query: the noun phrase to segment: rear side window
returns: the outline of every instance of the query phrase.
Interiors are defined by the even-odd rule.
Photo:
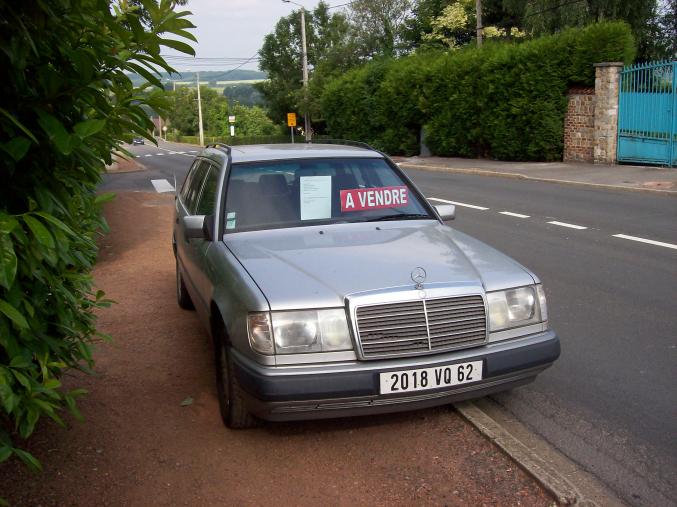
[[[191,181],[187,181],[187,191],[183,200],[186,207],[190,215],[194,214],[195,206],[203,184],[205,175],[210,166],[207,162],[200,161],[198,165],[189,177]]]
[[[181,188],[180,194],[181,198],[185,201],[188,190],[190,186],[190,183],[195,174],[197,168],[200,164],[200,160],[196,159],[191,166],[189,170]]]
[[[215,213],[215,207],[216,195],[219,173],[218,168],[210,164],[209,164],[200,196],[196,205],[194,214],[199,215],[210,215]]]

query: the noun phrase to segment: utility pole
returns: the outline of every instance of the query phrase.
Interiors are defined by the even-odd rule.
[[[300,7],[301,19],[302,52],[303,85],[304,91],[303,95],[304,99],[304,120],[305,138],[307,142],[312,140],[311,130],[310,113],[308,109],[308,71],[307,50],[306,35],[305,12],[304,6],[291,0],[282,0],[282,2],[296,5]]]
[[[306,40],[305,17],[305,10],[303,6],[301,8],[301,23],[302,45],[303,75],[304,99],[304,103],[305,137],[307,142],[311,142],[311,128],[308,107],[308,72],[307,49]]]
[[[204,138],[203,123],[201,103],[200,85],[200,81],[199,72],[197,72],[197,90],[198,110],[199,132],[199,142],[201,146],[204,146]]]
[[[482,9],[481,0],[476,0],[476,29],[477,47],[481,47],[482,45],[483,34],[482,29],[483,31],[482,22]]]

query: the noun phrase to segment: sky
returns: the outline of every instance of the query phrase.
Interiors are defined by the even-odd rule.
[[[299,7],[279,0],[189,0],[187,5],[177,9],[190,11],[194,14],[189,18],[197,27],[191,32],[198,38],[198,43],[193,45],[196,51],[196,56],[202,58],[236,58],[247,59],[251,57],[256,58],[265,36],[272,31],[279,18],[289,14]],[[208,64],[203,61],[198,64],[171,62],[177,70],[231,70],[243,62]],[[294,0],[308,9],[314,8],[320,0]],[[258,69],[257,61],[252,61],[239,68],[254,70]],[[169,55],[179,55],[176,51],[168,49],[164,54]],[[336,0],[327,3],[338,5],[346,1]]]

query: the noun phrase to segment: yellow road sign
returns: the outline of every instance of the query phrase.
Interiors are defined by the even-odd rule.
[[[297,123],[296,113],[287,113],[287,123],[289,127],[295,127]]]

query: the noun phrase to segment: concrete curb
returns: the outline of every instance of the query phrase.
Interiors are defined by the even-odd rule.
[[[554,497],[559,505],[575,505],[579,500],[580,496],[574,486],[572,485],[525,445],[514,437],[504,428],[472,402],[462,402],[455,405],[457,411],[486,437],[494,443],[513,459],[545,489]]]
[[[444,166],[430,165],[422,165],[405,162],[399,162],[398,165],[403,168],[441,172],[468,174],[526,180],[580,186],[586,186],[596,188],[637,192],[645,192],[656,193],[673,196],[677,196],[677,191],[673,190],[665,190],[636,187],[630,187],[618,185],[605,184],[586,182],[529,176],[519,173],[492,171],[476,168],[452,168]]]
[[[612,491],[595,477],[563,454],[544,439],[536,434],[490,398],[483,398],[473,401],[465,401],[454,405],[460,415],[516,462],[524,470],[530,475],[563,506],[573,505],[579,507],[627,507],[625,503]]]

